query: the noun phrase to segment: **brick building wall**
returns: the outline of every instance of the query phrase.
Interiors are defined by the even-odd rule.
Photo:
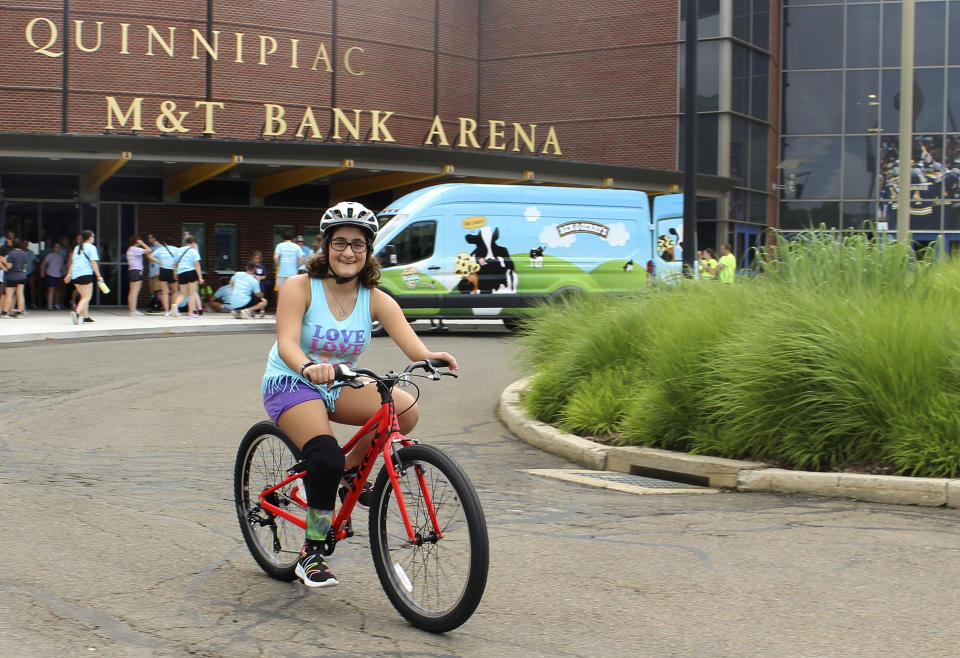
[[[225,103],[225,110],[214,109],[216,138],[260,139],[265,120],[264,102],[284,106],[287,131],[276,139],[292,139],[309,106],[325,139],[330,140],[330,103],[342,108],[394,112],[387,125],[397,144],[422,146],[435,114],[441,115],[449,141],[455,141],[460,116],[479,120],[478,139],[485,141],[487,120],[505,121],[508,133],[511,122],[538,124],[538,145],[542,145],[549,124],[556,128],[563,154],[562,159],[667,168],[676,167],[677,6],[652,1],[610,0],[588,2],[569,0],[406,0],[402,3],[343,1],[317,3],[278,0],[268,3],[214,0],[212,28],[220,31],[218,59],[208,64],[204,49],[196,45],[191,29],[207,34],[206,3],[182,0],[159,3],[140,0],[71,0],[65,30],[62,1],[31,0],[0,9],[0,94],[0,131],[60,133],[64,59],[37,53],[27,41],[26,25],[37,18],[31,36],[41,49],[56,28],[56,38],[47,53],[68,52],[66,132],[101,134],[107,122],[106,96],[114,96],[124,112],[135,98],[143,97],[142,135],[162,134],[155,121],[172,128],[175,123],[161,111],[161,101],[175,102],[174,118],[186,110],[179,138],[200,137],[205,115],[194,103],[208,99]],[[351,75],[342,58],[352,48],[354,70],[364,75]],[[370,115],[364,114],[360,140],[370,138]],[[324,60],[315,61],[321,46],[335,71],[328,73]],[[83,21],[79,44],[74,21]],[[129,133],[132,122],[114,130]],[[99,50],[98,44],[98,21],[103,23]],[[164,51],[172,42],[174,57]]]

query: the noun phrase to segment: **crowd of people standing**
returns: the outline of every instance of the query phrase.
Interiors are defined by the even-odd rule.
[[[231,313],[238,318],[264,317],[273,282],[268,276],[261,251],[254,251],[246,264],[214,291],[204,275],[202,257],[195,235],[190,231],[184,231],[180,247],[149,232],[144,241],[139,234],[130,237],[126,252],[128,293],[125,299],[130,316],[145,315],[138,307],[145,280],[148,286],[151,309],[167,317],[196,319],[205,311]],[[66,235],[58,241],[46,241],[44,250],[32,250],[29,241],[18,239],[12,231],[6,233],[0,245],[0,283],[4,287],[0,298],[0,319],[18,318],[28,314],[28,308],[54,310],[69,309],[74,324],[93,323],[89,310],[95,284],[105,293],[109,292],[100,264],[95,232],[87,230],[75,236],[72,247]],[[277,291],[288,278],[306,270],[306,260],[315,252],[304,244],[303,236],[284,234],[273,253]]]

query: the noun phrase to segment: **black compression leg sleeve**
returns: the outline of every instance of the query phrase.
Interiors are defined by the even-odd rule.
[[[321,510],[334,510],[336,494],[345,464],[345,457],[335,438],[330,435],[319,435],[309,440],[304,446],[301,453],[306,466],[305,488],[309,506]]]

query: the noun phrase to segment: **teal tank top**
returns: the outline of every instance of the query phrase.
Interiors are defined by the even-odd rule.
[[[359,289],[356,304],[351,314],[342,321],[338,321],[329,310],[322,279],[310,277],[309,281],[311,290],[311,302],[303,318],[301,329],[300,346],[310,360],[353,366],[370,343],[372,324],[370,312],[370,290],[361,285]],[[261,388],[263,393],[274,393],[286,391],[295,391],[302,380],[297,372],[291,369],[279,356],[276,340],[269,354]]]

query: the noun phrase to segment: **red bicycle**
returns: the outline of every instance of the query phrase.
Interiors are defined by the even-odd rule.
[[[343,447],[345,454],[372,429],[376,433],[337,513],[324,544],[325,555],[332,554],[338,541],[354,535],[350,519],[363,484],[368,478],[380,454],[385,461],[375,480],[374,503],[369,510],[369,537],[373,560],[381,585],[395,608],[414,626],[435,633],[450,631],[467,621],[481,601],[488,574],[489,550],[486,523],[477,493],[461,466],[440,450],[401,435],[391,390],[397,385],[415,385],[413,378],[439,379],[455,373],[436,370],[447,363],[435,360],[413,362],[401,373],[378,375],[372,371],[338,366],[336,386],[359,387],[377,385],[382,405]],[[273,423],[264,421],[253,426],[244,436],[237,455],[234,486],[236,508],[244,540],[257,563],[271,577],[285,581],[296,580],[295,569],[304,535],[307,500],[300,479],[306,474],[297,446]]]

